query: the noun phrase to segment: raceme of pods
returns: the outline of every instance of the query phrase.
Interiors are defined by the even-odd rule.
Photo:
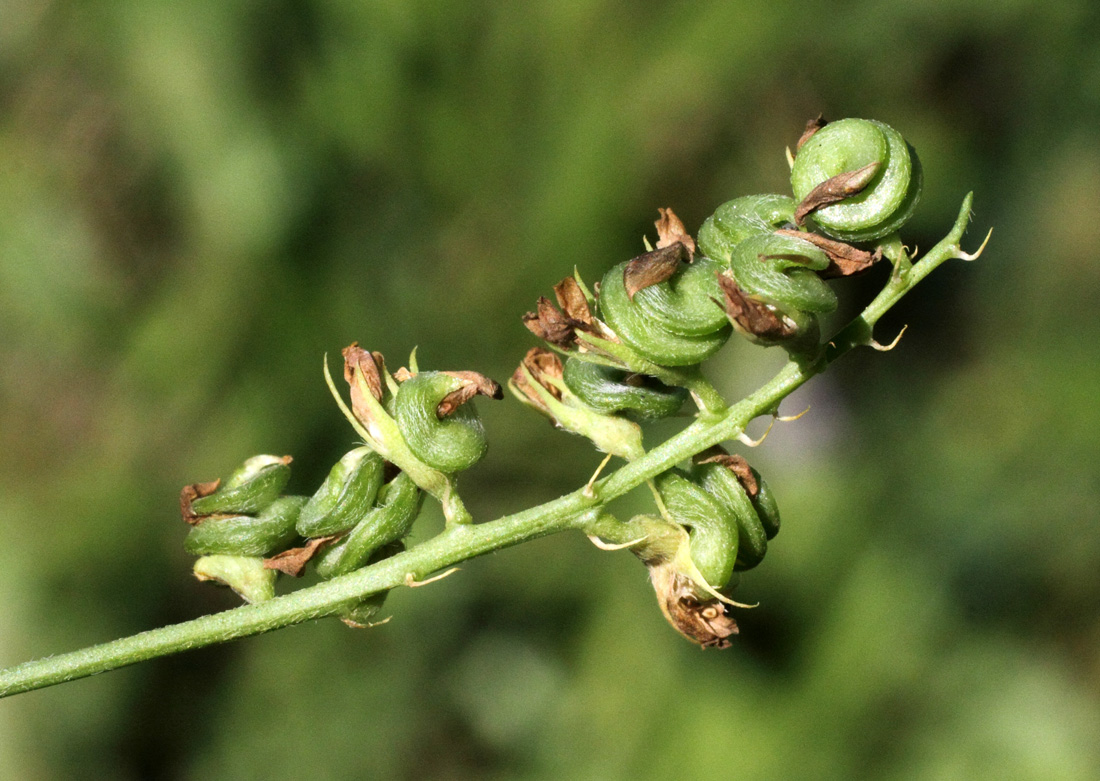
[[[683,406],[689,393],[683,388],[669,386],[654,377],[611,366],[585,361],[575,357],[569,357],[564,364],[563,379],[568,388],[582,401],[596,411],[605,414],[621,414],[630,419],[638,421],[659,419],[676,414]]]
[[[599,294],[599,310],[606,323],[622,341],[646,358],[661,366],[686,366],[700,363],[713,355],[724,345],[730,334],[730,326],[722,310],[713,303],[722,295],[714,275],[723,268],[711,259],[697,258],[691,263],[681,264],[669,279],[629,294],[624,279],[629,262],[616,265],[603,276]]]
[[[797,214],[800,223],[808,215],[815,226],[828,235],[848,242],[863,242],[882,238],[896,231],[911,217],[920,198],[923,177],[919,158],[900,133],[881,121],[849,118],[826,124],[809,138],[798,151],[791,170],[791,183],[795,198],[801,202]]]
[[[922,170],[915,152],[893,127],[869,119],[810,122],[790,160],[793,197],[781,194],[748,195],[725,202],[705,220],[694,240],[671,210],[661,209],[656,249],[611,267],[591,291],[576,272],[553,288],[559,309],[544,297],[523,323],[552,349],[532,348],[508,384],[516,397],[567,430],[584,436],[604,452],[635,462],[646,457],[640,423],[677,415],[690,395],[704,415],[720,417],[729,407],[698,368],[725,344],[733,328],[762,345],[783,345],[803,367],[822,357],[821,317],[837,309],[837,296],[824,280],[861,272],[886,255],[897,265],[896,275],[910,267],[895,232],[911,217],[921,194]],[[449,526],[470,522],[458,495],[455,475],[482,460],[488,447],[485,430],[471,401],[476,394],[500,398],[500,386],[475,372],[420,371],[412,354],[409,367],[390,374],[382,357],[353,345],[343,351],[352,404],[349,410],[329,379],[334,395],[365,443],[340,458],[313,497],[281,496],[289,477],[289,459],[262,455],[249,460],[222,484],[196,484],[185,489],[184,516],[193,525],[184,547],[200,556],[195,575],[229,584],[250,602],[272,598],[276,570],[297,575],[309,560],[323,580],[342,576],[401,552],[427,492],[441,502]],[[598,503],[593,509],[604,522],[642,532],[622,543],[645,561],[665,615],[682,634],[703,646],[726,646],[737,625],[723,607],[741,572],[759,565],[779,527],[779,509],[765,480],[741,458],[712,447],[695,454],[690,467],[650,472],[660,515],[639,515],[621,525]],[[382,590],[342,613],[348,623],[367,625],[386,599]],[[286,549],[303,537],[305,547]]]

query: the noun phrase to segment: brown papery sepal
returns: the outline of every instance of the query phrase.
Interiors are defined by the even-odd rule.
[[[293,577],[301,577],[307,564],[323,546],[339,538],[343,535],[332,535],[310,539],[305,546],[289,549],[263,560],[264,568],[278,571]]]
[[[730,646],[729,637],[738,633],[738,628],[734,619],[727,614],[722,603],[717,600],[699,601],[695,583],[666,564],[649,567],[649,574],[658,597],[658,603],[667,620],[681,635],[704,648],[710,647],[725,648]]]
[[[684,245],[688,253],[688,262],[692,261],[696,246],[695,241],[687,232],[680,218],[675,214],[671,208],[659,208],[660,218],[655,223],[658,233],[657,249],[662,249],[673,245],[679,242]]]
[[[181,490],[180,499],[181,518],[190,525],[195,525],[208,516],[201,516],[194,513],[192,509],[193,500],[213,494],[220,487],[221,479],[212,481],[187,485]]]
[[[736,476],[748,495],[752,498],[756,497],[759,492],[759,485],[750,465],[744,457],[734,454],[728,454],[720,448],[716,447],[696,456],[695,463],[700,464],[716,463],[728,469]]]
[[[813,212],[826,206],[842,201],[863,191],[874,177],[881,165],[879,162],[873,162],[861,168],[829,178],[811,190],[797,207],[795,213],[795,220],[798,225],[802,225],[806,217]]]
[[[787,339],[795,335],[796,329],[787,323],[784,318],[764,304],[744,294],[733,279],[719,272],[717,278],[723,293],[724,303],[716,302],[725,309],[728,318],[746,333],[764,339],[777,341]]]
[[[481,395],[498,400],[503,398],[502,388],[498,383],[480,373],[469,371],[444,371],[442,373],[460,380],[462,384],[459,388],[446,395],[437,407],[437,416],[442,419],[450,415],[461,406],[476,396]]]
[[[688,248],[680,241],[668,246],[654,250],[634,258],[628,263],[623,272],[623,280],[628,299],[633,300],[635,294],[643,289],[666,281],[674,275],[682,262],[686,262],[690,256]]]
[[[803,145],[819,130],[829,123],[824,118],[820,113],[816,118],[808,120],[806,124],[803,132],[796,144],[796,152],[800,150]]]

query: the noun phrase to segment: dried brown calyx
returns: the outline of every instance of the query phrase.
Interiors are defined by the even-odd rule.
[[[817,210],[851,197],[861,192],[871,183],[881,166],[880,162],[874,162],[855,170],[839,174],[824,181],[810,191],[795,210],[795,220],[798,225],[802,225],[806,217]]]
[[[797,328],[788,320],[765,304],[745,294],[732,278],[722,273],[717,273],[717,278],[723,294],[724,302],[715,302],[723,307],[730,321],[745,334],[767,341],[784,341],[797,335]]]
[[[180,503],[181,517],[188,525],[196,525],[206,517],[195,513],[191,507],[194,500],[210,495],[217,491],[221,483],[220,479],[212,481],[187,485],[181,490]]]
[[[443,374],[450,376],[461,381],[462,385],[457,389],[446,395],[437,407],[436,415],[441,419],[450,415],[461,406],[478,395],[482,395],[497,400],[503,399],[502,387],[496,382],[482,374],[471,371],[444,371]]]
[[[817,273],[823,278],[833,278],[856,275],[867,270],[883,257],[881,248],[876,248],[873,252],[855,247],[849,244],[814,233],[788,229],[781,229],[774,232],[778,235],[791,237],[809,242],[823,251],[829,259],[830,265]]]
[[[301,577],[307,564],[319,551],[324,546],[340,538],[343,534],[338,534],[310,539],[304,546],[286,550],[263,560],[264,568],[278,571],[293,577]]]
[[[366,394],[370,394],[377,402],[383,399],[383,384],[384,360],[382,354],[377,352],[369,352],[359,347],[356,341],[341,351],[345,360],[344,377],[349,385],[353,411],[360,420],[370,419],[369,407],[366,403]]]
[[[553,288],[560,311],[546,297],[540,297],[537,304],[537,312],[527,312],[523,318],[524,325],[539,338],[561,348],[567,349],[577,343],[575,332],[579,330],[599,336],[603,335],[598,322],[593,316],[586,296],[574,277],[566,277]]]
[[[692,262],[696,247],[695,243],[671,208],[660,208],[660,219],[655,222],[659,236],[656,249],[633,258],[624,269],[623,281],[628,298],[632,301],[635,294],[645,288],[666,281],[673,276],[682,262]]]
[[[796,146],[796,152],[801,149],[804,144],[818,131],[829,124],[820,113],[816,118],[808,120],[802,134],[798,140]]]
[[[729,637],[738,633],[738,628],[734,619],[726,613],[724,604],[714,598],[700,599],[696,585],[690,578],[679,572],[670,561],[649,566],[650,578],[658,597],[659,606],[668,621],[681,635],[704,648],[710,647],[725,648],[730,646]]]
[[[717,446],[697,455],[694,460],[696,464],[706,464],[715,463],[727,468],[736,476],[750,498],[755,498],[760,490],[758,481],[750,465],[744,457],[734,454],[728,454],[721,448]]]
[[[527,374],[556,399],[561,400],[561,392],[557,383],[561,382],[563,375],[563,366],[560,359],[555,353],[540,347],[534,347],[529,350],[511,378],[513,386],[520,391],[531,404],[547,415],[553,417],[552,413],[541,396],[530,384]]]

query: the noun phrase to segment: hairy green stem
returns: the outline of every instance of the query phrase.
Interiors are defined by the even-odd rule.
[[[528,510],[480,524],[452,524],[435,537],[410,549],[357,571],[260,604],[249,605],[61,655],[33,661],[0,671],[0,697],[42,688],[162,656],[256,634],[326,616],[336,615],[370,595],[404,585],[415,586],[421,578],[483,554],[567,529],[582,529],[590,533],[606,533],[610,520],[598,508],[706,448],[739,435],[755,417],[775,414],[782,399],[854,347],[873,344],[872,327],[901,297],[939,265],[951,258],[974,258],[962,252],[958,245],[969,218],[971,198],[968,194],[952,231],[918,262],[896,274],[872,303],[833,339],[818,361],[789,361],[777,374],[750,396],[718,414],[702,417],[662,444],[592,485]]]

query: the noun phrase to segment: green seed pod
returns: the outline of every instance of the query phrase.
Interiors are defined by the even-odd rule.
[[[897,231],[912,215],[920,196],[922,184],[922,169],[916,153],[896,130],[876,120],[843,119],[826,125],[811,136],[800,149],[791,171],[791,185],[796,199],[801,202],[798,211],[800,216],[811,213],[814,224],[824,233],[845,241],[872,241]]]
[[[677,413],[688,397],[687,389],[668,386],[653,377],[593,363],[571,357],[564,363],[563,380],[568,387],[582,402],[602,414],[622,414],[633,420],[652,420],[667,417]]]
[[[447,474],[458,472],[473,466],[485,455],[487,448],[486,436],[481,421],[472,405],[468,403],[461,404],[442,417],[440,413],[441,403],[448,397],[463,389],[465,381],[443,372],[421,372],[402,382],[394,401],[394,417],[409,448],[417,458],[429,466]]]
[[[378,549],[407,535],[421,508],[423,493],[403,471],[389,483],[383,486],[379,494],[379,505],[368,512],[350,532],[335,545],[324,551],[317,563],[318,574],[325,579],[348,573],[363,566]]]
[[[307,503],[307,497],[287,496],[275,500],[256,516],[237,515],[205,518],[192,528],[183,546],[187,552],[195,555],[226,554],[245,556],[262,556],[284,548],[297,537],[295,525],[302,507]]]
[[[829,258],[824,252],[808,242],[795,237],[772,234],[757,234],[737,243],[729,258],[730,270],[735,281],[743,292],[756,299],[772,305],[786,314],[805,312],[817,314],[830,312],[836,309],[838,299],[831,289],[815,272],[828,268]]]
[[[615,266],[604,275],[600,288],[599,305],[602,316],[620,339],[643,356],[662,366],[686,366],[700,363],[718,351],[727,340],[731,329],[722,311],[714,302],[722,296],[715,275],[723,266],[701,256],[690,264],[681,264],[668,280],[637,290],[631,301],[624,282],[624,275],[629,261]]]
[[[698,239],[699,248],[708,257],[728,264],[734,247],[749,237],[773,232],[783,227],[794,228],[796,202],[791,197],[774,194],[761,194],[741,197],[722,204],[704,223],[699,232]]]
[[[751,497],[736,474],[723,463],[704,463],[694,466],[693,476],[702,487],[723,506],[733,513],[737,523],[739,540],[735,570],[742,571],[755,567],[764,558],[767,548],[767,540],[775,536],[779,528],[779,513],[774,498],[767,486],[756,470],[749,467],[756,484],[756,493]]]
[[[347,453],[332,469],[321,487],[309,500],[302,510],[297,522],[297,532],[304,537],[320,537],[343,531],[355,525],[372,506],[383,480],[384,459],[367,447],[361,447]]]
[[[200,581],[213,580],[228,586],[248,603],[259,603],[272,599],[275,595],[274,586],[278,573],[272,569],[265,568],[262,557],[217,554],[199,558],[193,566],[193,572]]]
[[[689,530],[689,551],[695,567],[713,589],[722,589],[729,583],[737,560],[739,533],[737,521],[732,512],[703,489],[677,470],[671,470],[658,476],[654,481],[671,518]]]
[[[271,455],[260,455],[248,459],[213,493],[191,502],[191,512],[198,516],[220,513],[233,513],[248,514],[257,512],[273,502],[285,487],[290,477],[289,457],[279,457]]]

